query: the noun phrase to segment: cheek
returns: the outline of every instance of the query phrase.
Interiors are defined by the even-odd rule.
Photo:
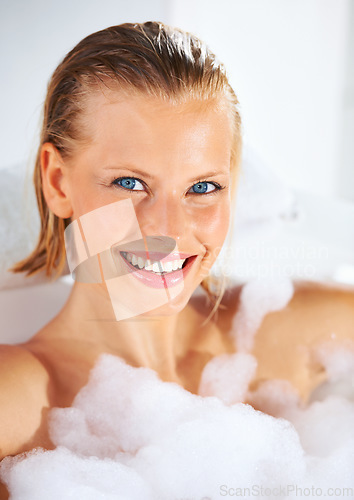
[[[97,196],[96,197],[92,191],[92,187],[84,175],[78,175],[75,168],[73,170],[70,177],[69,187],[70,199],[73,212],[73,220],[83,215],[88,213],[101,205],[98,205],[96,200]]]
[[[94,210],[114,202],[118,200],[113,191],[98,189],[84,178],[81,178],[71,184],[70,189],[71,203],[73,211],[73,218],[75,219]]]
[[[226,200],[220,203],[206,207],[197,215],[197,230],[198,238],[210,252],[217,247],[221,247],[226,237],[228,231],[230,218],[230,204],[228,200]]]

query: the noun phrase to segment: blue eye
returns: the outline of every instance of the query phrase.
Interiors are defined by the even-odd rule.
[[[217,190],[221,188],[218,184],[204,181],[194,184],[191,188],[193,193],[198,194],[203,194],[212,192]],[[212,187],[212,189],[209,188]]]
[[[113,184],[117,184],[122,187],[129,190],[144,190],[144,188],[141,182],[137,179],[133,177],[121,177],[123,178],[116,179]]]
[[[188,191],[188,193],[193,194],[207,194],[222,190],[224,188],[215,182],[199,181],[192,186]],[[145,191],[143,183],[134,177],[121,177],[114,180],[112,184],[117,185],[122,188],[127,190],[134,191]]]

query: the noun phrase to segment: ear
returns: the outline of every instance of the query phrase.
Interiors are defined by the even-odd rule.
[[[42,145],[40,156],[43,190],[44,196],[49,207],[54,214],[63,219],[71,217],[73,213],[69,194],[68,183],[68,168],[64,163],[59,152],[53,144],[47,142]]]

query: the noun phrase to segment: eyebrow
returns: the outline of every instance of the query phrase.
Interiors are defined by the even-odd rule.
[[[154,179],[154,176],[153,176],[147,172],[139,170],[134,166],[128,166],[119,165],[115,166],[107,166],[103,168],[106,170],[127,170],[132,173],[149,179]],[[192,182],[196,181],[197,182],[202,179],[207,178],[214,177],[220,175],[226,175],[228,174],[224,171],[220,171],[212,170],[192,178],[187,182]]]

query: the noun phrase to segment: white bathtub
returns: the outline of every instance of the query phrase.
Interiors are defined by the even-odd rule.
[[[52,319],[59,311],[66,301],[70,293],[72,284],[72,280],[70,276],[66,276],[52,283],[41,284],[19,288],[14,288],[0,291],[0,343],[6,343],[11,344],[25,341],[35,334],[38,330]]]

